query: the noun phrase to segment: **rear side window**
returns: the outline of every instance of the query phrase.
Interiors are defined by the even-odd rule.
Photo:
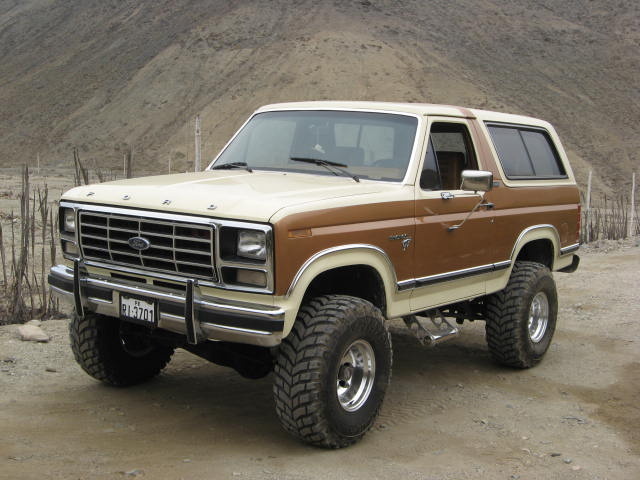
[[[543,179],[566,178],[566,173],[555,148],[547,132],[541,129],[508,125],[494,124],[486,124],[506,175],[510,179]]]

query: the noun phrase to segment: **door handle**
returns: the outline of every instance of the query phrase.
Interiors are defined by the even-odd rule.
[[[491,202],[485,202],[487,203],[482,203],[478,206],[483,207],[484,207],[488,209],[489,210],[494,208],[495,206],[495,204]]]

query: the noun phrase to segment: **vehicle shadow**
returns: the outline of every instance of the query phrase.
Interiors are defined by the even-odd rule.
[[[260,380],[246,380],[231,369],[214,365],[179,350],[167,369],[157,378],[144,384],[126,389],[113,388],[91,383],[82,392],[92,398],[85,401],[98,401],[96,408],[106,412],[106,422],[124,426],[123,432],[133,424],[136,432],[144,432],[162,444],[168,441],[160,432],[171,431],[174,441],[210,445],[220,442],[242,449],[258,444],[279,445],[286,448],[307,448],[288,435],[281,427],[276,416],[271,388],[272,374]],[[391,328],[394,353],[393,377],[377,425],[382,429],[430,414],[432,408],[445,400],[442,395],[463,382],[478,382],[482,384],[501,370],[491,362],[481,332],[476,328],[465,337],[460,337],[432,348],[422,346],[409,331],[399,328]]]

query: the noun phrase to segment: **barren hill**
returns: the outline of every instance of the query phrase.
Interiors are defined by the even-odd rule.
[[[211,158],[250,112],[261,104],[290,100],[333,99],[408,101],[457,104],[543,117],[556,125],[582,182],[592,167],[604,190],[625,188],[632,170],[640,166],[640,4],[636,1],[543,0],[391,1],[230,1],[0,0],[0,165],[34,164],[37,152],[45,165],[67,164],[74,144],[90,165],[119,167],[125,146],[132,144],[139,167],[165,171],[170,157],[176,170],[190,168],[193,155],[193,116],[201,113],[205,158]]]

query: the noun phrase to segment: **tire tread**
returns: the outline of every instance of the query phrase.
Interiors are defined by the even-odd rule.
[[[172,347],[158,346],[142,359],[128,356],[118,345],[114,345],[113,328],[118,326],[118,320],[93,313],[89,313],[80,318],[74,311],[69,327],[69,331],[71,347],[75,360],[85,372],[97,380],[110,385],[122,387],[141,383],[157,375],[168,364],[174,351]]]
[[[539,263],[526,261],[517,261],[514,266],[507,286],[502,290],[489,296],[486,302],[486,315],[487,319],[485,328],[487,343],[491,354],[495,361],[503,365],[516,368],[529,368],[541,361],[542,355],[531,355],[527,346],[527,337],[521,334],[521,327],[522,315],[528,314],[528,305],[525,301],[528,296],[533,285],[542,277],[548,276],[553,284],[550,271],[547,267]]]
[[[379,310],[363,299],[340,295],[328,295],[315,298],[302,307],[291,332],[282,342],[278,359],[275,365],[273,389],[277,413],[285,430],[307,443],[327,448],[342,448],[357,442],[367,431],[352,437],[341,436],[332,430],[323,411],[325,406],[320,395],[322,371],[326,364],[328,353],[333,343],[335,333],[355,316],[375,314],[378,320],[383,324],[384,320]],[[387,338],[390,350],[390,336],[385,327]],[[377,416],[380,404],[373,417]]]

